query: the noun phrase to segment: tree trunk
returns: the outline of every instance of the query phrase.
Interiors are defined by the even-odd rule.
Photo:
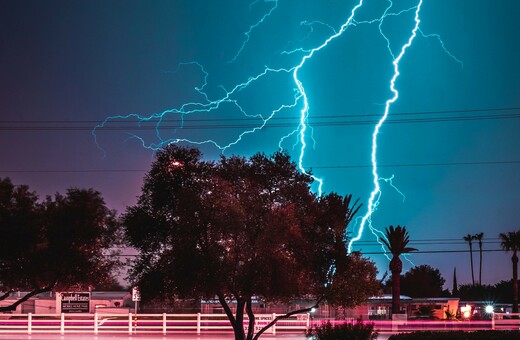
[[[516,251],[514,251],[513,254],[512,258],[513,268],[513,301],[512,312],[514,313],[518,313],[519,309],[518,308],[518,301],[519,303],[518,296],[518,257]]]
[[[245,340],[245,335],[243,325],[243,315],[245,303],[243,300],[237,297],[237,310],[235,316],[227,303],[223,294],[218,294],[219,301],[223,308],[233,329],[235,337],[235,340]]]
[[[235,318],[235,322],[233,326],[234,331],[235,335],[235,340],[246,340],[245,335],[243,321],[245,302],[243,299],[237,298],[237,304]]]
[[[473,259],[472,254],[472,244],[470,241],[469,245],[470,249],[470,263],[471,269],[472,281],[472,285],[475,286],[474,271]]]
[[[254,336],[255,326],[255,317],[252,308],[252,299],[253,298],[249,297],[246,303],[246,312],[248,316],[249,320],[248,325],[248,330],[246,339],[248,340],[252,340]]]
[[[402,263],[398,256],[394,256],[390,263],[390,267],[392,274],[392,314],[400,314],[400,275],[402,271]]]
[[[479,285],[482,285],[482,281],[481,277],[482,273],[482,243],[480,240],[479,245],[480,260],[479,265]]]

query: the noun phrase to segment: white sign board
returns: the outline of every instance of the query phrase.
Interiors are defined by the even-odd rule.
[[[255,324],[254,329],[256,333],[273,321],[273,315],[271,314],[261,314],[259,315],[255,315]],[[269,332],[273,333],[273,329],[272,327],[269,331]]]
[[[132,301],[136,302],[137,301],[141,301],[141,297],[140,292],[138,287],[133,287],[132,290]]]

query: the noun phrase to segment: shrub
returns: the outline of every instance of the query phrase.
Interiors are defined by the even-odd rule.
[[[518,331],[493,331],[452,331],[445,332],[423,331],[408,333],[403,333],[389,336],[389,340],[517,340],[519,337]]]
[[[351,323],[347,323],[334,326],[329,322],[323,325],[312,328],[306,333],[306,337],[315,340],[374,340],[377,338],[377,334],[374,330],[374,324],[372,323],[365,324],[359,319],[355,324]]]

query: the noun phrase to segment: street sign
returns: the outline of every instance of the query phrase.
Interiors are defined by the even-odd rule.
[[[67,292],[65,293],[61,293],[61,309],[62,313],[90,313],[90,292]]]
[[[141,297],[140,292],[138,287],[133,287],[132,290],[132,301],[137,302],[137,301],[141,301]]]

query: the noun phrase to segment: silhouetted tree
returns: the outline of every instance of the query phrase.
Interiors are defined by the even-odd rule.
[[[479,249],[479,284],[482,284],[482,264],[483,256],[482,242],[484,234],[483,232],[474,235],[474,239],[478,241]]]
[[[331,194],[318,198],[310,190],[311,176],[300,173],[286,153],[278,152],[271,156],[257,154],[248,159],[222,156],[219,162],[203,162],[200,150],[171,145],[157,153],[150,172],[146,175],[141,194],[136,205],[128,208],[124,222],[129,241],[140,252],[131,275],[140,286],[143,300],[160,296],[183,299],[218,298],[234,330],[235,339],[255,339],[279,319],[275,320],[254,335],[253,296],[268,302],[288,302],[296,298],[315,297],[313,305],[289,313],[281,317],[309,311],[325,299],[330,303],[347,306],[357,305],[378,291],[375,265],[358,254],[346,254],[346,228],[359,207],[350,198]],[[244,312],[249,316],[248,332],[243,329]],[[235,303],[234,311],[229,305]]]
[[[409,296],[413,298],[426,297],[440,297],[445,295],[443,288],[445,281],[439,270],[428,265],[420,265],[412,268],[400,277],[400,293],[403,295]],[[386,284],[387,286],[392,287],[392,279],[389,279]]]
[[[452,296],[457,297],[459,296],[459,292],[457,280],[456,273],[456,268],[454,268],[453,281],[452,292]]]
[[[494,301],[504,303],[511,303],[512,300],[513,302],[513,280],[511,280],[505,281],[503,280],[495,284],[495,297]]]
[[[469,234],[463,237],[463,239],[467,242],[468,242],[470,250],[470,264],[471,268],[472,284],[475,285],[474,274],[473,260],[472,253],[473,247],[472,249],[472,244],[473,236]]]
[[[513,307],[512,309],[513,313],[518,313],[518,260],[517,251],[520,250],[520,229],[519,231],[504,233],[500,233],[501,245],[504,250],[513,252],[511,259],[513,267]]]
[[[494,286],[490,285],[480,285],[464,284],[459,286],[459,297],[461,301],[496,301],[496,290]]]
[[[385,229],[385,238],[380,239],[388,249],[392,255],[389,267],[392,274],[392,314],[396,314],[400,313],[400,275],[402,271],[402,262],[400,259],[400,255],[409,253],[418,249],[412,248],[407,246],[409,242],[409,235],[405,226],[402,227],[398,225],[396,228],[390,226]]]
[[[113,272],[120,263],[117,257],[108,256],[112,246],[118,243],[122,238],[114,212],[107,208],[100,193],[90,189],[69,189],[65,195],[57,194],[53,197],[48,197],[40,203],[36,194],[23,185],[16,186],[8,179],[0,179],[0,265],[0,289],[6,293],[0,299],[6,299],[12,290],[27,290],[29,293],[11,305],[0,307],[0,311],[12,311],[19,305],[36,294],[52,290],[83,289],[113,280]]]

